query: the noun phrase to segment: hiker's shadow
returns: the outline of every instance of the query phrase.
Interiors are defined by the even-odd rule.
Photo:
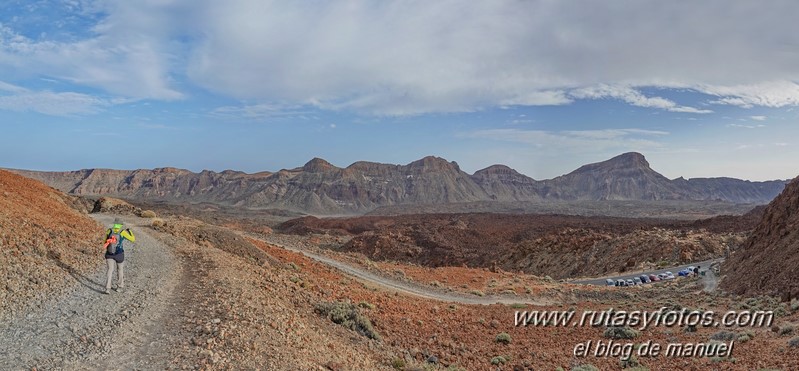
[[[61,260],[59,255],[51,251],[47,255],[55,264],[66,271],[78,282],[89,289],[98,293],[103,294],[104,290],[101,289],[105,287],[101,283],[97,282],[90,278],[76,271],[73,267],[66,263]]]

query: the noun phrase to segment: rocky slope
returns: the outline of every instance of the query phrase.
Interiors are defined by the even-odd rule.
[[[793,180],[777,198],[768,205],[760,222],[742,248],[734,253],[725,264],[724,270],[726,275],[722,283],[722,288],[738,294],[747,295],[767,294],[780,296],[785,300],[799,297],[799,177]]]
[[[10,312],[24,304],[33,304],[36,300],[44,298],[55,288],[63,286],[75,276],[89,271],[101,263],[102,227],[85,215],[74,209],[75,200],[41,183],[0,169],[0,315]]]
[[[358,162],[341,169],[317,157],[300,168],[251,174],[227,170],[220,173],[205,171],[198,173],[172,168],[128,171],[95,169],[58,173],[16,171],[21,174],[44,182],[65,192],[81,195],[101,195],[155,201],[213,202],[228,205],[289,210],[317,214],[363,213],[382,207],[400,205],[430,205],[463,204],[478,202],[514,202],[580,200],[717,200],[735,203],[767,203],[781,191],[784,181],[751,182],[728,178],[684,179],[669,180],[651,168],[642,154],[626,153],[606,161],[583,166],[568,174],[549,180],[537,181],[503,165],[494,165],[470,175],[460,169],[457,163],[430,156],[406,165],[395,165],[367,162]]]

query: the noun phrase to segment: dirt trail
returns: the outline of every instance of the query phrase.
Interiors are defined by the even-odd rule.
[[[126,218],[136,237],[136,243],[128,243],[126,247],[125,273],[126,289],[121,292],[112,291],[109,296],[102,293],[105,282],[105,265],[100,247],[96,247],[98,251],[98,270],[89,276],[73,274],[77,282],[66,294],[51,299],[40,307],[11,319],[0,325],[0,370],[36,369],[163,369],[169,362],[166,350],[173,337],[169,334],[174,326],[171,314],[177,302],[174,298],[182,271],[180,263],[171,250],[136,224],[131,218]],[[106,215],[95,216],[96,219],[107,226],[114,218]]]
[[[488,295],[481,297],[441,291],[429,288],[416,284],[396,280],[373,273],[356,266],[297,247],[252,235],[247,237],[255,238],[267,243],[278,246],[291,251],[302,254],[309,258],[332,267],[372,285],[406,294],[424,298],[454,303],[478,305],[509,304],[552,305],[552,303],[542,298],[535,299],[520,297],[509,297]]]

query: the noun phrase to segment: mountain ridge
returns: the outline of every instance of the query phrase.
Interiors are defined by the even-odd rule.
[[[88,169],[66,172],[12,171],[41,181],[64,192],[80,195],[104,195],[152,200],[180,200],[194,202],[208,202],[257,208],[276,208],[320,214],[363,213],[385,206],[423,204],[442,204],[487,201],[513,202],[517,201],[642,200],[717,200],[735,203],[767,203],[783,190],[786,181],[753,182],[731,178],[679,178],[671,180],[652,169],[644,156],[635,152],[628,152],[603,161],[585,165],[553,179],[535,180],[505,165],[496,164],[470,174],[463,171],[456,162],[430,155],[404,165],[359,161],[341,169],[322,158],[313,158],[301,167],[273,172],[264,171],[252,174],[231,170],[219,172],[204,170],[198,173],[171,167],[132,170]]]

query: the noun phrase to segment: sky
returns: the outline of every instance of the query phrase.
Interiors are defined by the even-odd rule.
[[[564,0],[418,1],[120,0],[0,1],[0,167],[58,171],[91,168],[131,169],[165,167],[256,172],[298,167],[316,156],[342,167],[359,160],[405,164],[432,154],[456,162],[469,173],[494,164],[504,164],[536,179],[548,179],[625,152],[644,153],[653,169],[670,178],[724,176],[752,180],[788,179],[799,175],[799,58],[799,2],[775,0],[766,2],[729,0],[687,1],[623,0],[609,2]]]

